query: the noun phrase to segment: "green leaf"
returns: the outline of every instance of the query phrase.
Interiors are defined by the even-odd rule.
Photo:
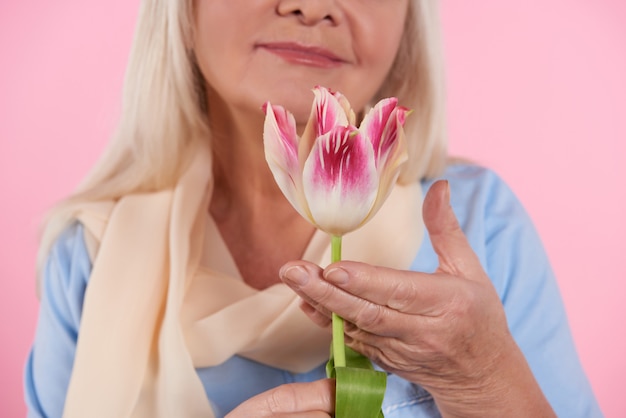
[[[335,418],[384,418],[381,408],[386,386],[386,373],[374,370],[373,366],[369,359],[348,347],[345,347],[346,367],[335,367],[333,350],[331,345],[331,357],[326,366],[327,376],[337,379],[336,380]]]
[[[339,367],[335,369],[336,391],[335,418],[342,418],[354,417],[365,418],[376,418],[382,415],[381,408],[386,385],[386,373],[373,370],[347,367]]]

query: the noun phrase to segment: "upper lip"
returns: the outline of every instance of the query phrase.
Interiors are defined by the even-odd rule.
[[[256,47],[271,49],[293,51],[314,55],[325,58],[332,61],[342,62],[346,62],[346,60],[327,49],[318,46],[306,45],[294,42],[265,42],[263,43],[257,43]]]

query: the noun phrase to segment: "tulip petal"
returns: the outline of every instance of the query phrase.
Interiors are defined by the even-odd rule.
[[[314,89],[315,99],[313,104],[317,119],[316,132],[316,136],[319,137],[329,132],[336,126],[347,126],[349,121],[347,111],[351,111],[346,98],[339,94],[340,100],[335,95],[327,89],[319,86]]]
[[[321,229],[333,235],[340,236],[361,226],[368,215],[376,198],[379,183],[370,142],[353,127],[339,127],[317,139],[304,167],[303,178],[304,194],[308,203],[310,212],[315,224]]]
[[[298,158],[298,143],[295,120],[292,114],[280,106],[272,106],[269,102],[264,105],[266,115],[263,135],[266,160],[277,184],[287,199],[298,212],[305,218],[311,219],[306,200],[302,191],[302,177],[300,165]]]
[[[403,127],[408,109],[401,107],[396,107],[391,113],[380,138],[380,145],[378,149],[380,150],[377,161],[379,173],[390,170],[394,170],[404,163],[408,158],[406,141]]]
[[[381,159],[385,159],[393,147],[397,146],[397,131],[403,126],[407,109],[397,106],[397,98],[388,98],[380,101],[367,113],[360,126],[361,132],[372,141],[372,146],[374,150],[377,166],[379,166]]]
[[[408,154],[403,126],[408,110],[402,107],[396,107],[391,113],[381,135],[378,148],[379,152],[377,162],[377,170],[379,177],[379,190],[377,198],[366,221],[370,219],[377,212],[388,197],[397,180],[402,166],[408,159]]]
[[[335,126],[346,126],[354,123],[354,113],[351,109],[349,103],[345,97],[339,93],[334,93],[324,87],[316,86],[313,90],[315,97],[312,106],[310,115],[299,143],[298,153],[301,167],[303,167],[306,160],[310,153],[314,143],[317,138],[332,130]]]
[[[309,155],[317,136],[318,123],[317,118],[317,106],[316,101],[314,101],[311,110],[310,115],[302,135],[300,139],[298,147],[299,161],[301,167],[303,167],[305,162]]]
[[[348,100],[345,96],[338,92],[332,92],[333,95],[337,100],[343,109],[345,114],[347,117],[347,121],[349,125],[355,125],[356,118],[355,113],[352,108]]]

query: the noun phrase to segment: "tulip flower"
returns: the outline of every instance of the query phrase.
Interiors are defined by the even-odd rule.
[[[309,119],[301,137],[297,136],[295,119],[291,113],[279,105],[265,104],[264,144],[266,159],[279,187],[288,200],[300,214],[318,228],[331,235],[331,263],[341,260],[341,236],[365,224],[380,208],[388,196],[398,177],[401,166],[408,159],[403,128],[408,109],[399,106],[396,98],[383,99],[367,112],[359,127],[355,127],[355,114],[345,96],[322,87],[315,87],[314,92],[315,97]],[[386,374],[374,370],[369,360],[345,346],[343,319],[333,312],[332,317],[333,339],[331,347],[331,358],[327,366],[327,376],[336,378],[336,418],[352,417],[373,418],[382,416],[381,407],[386,384]]]
[[[295,118],[281,106],[266,103],[264,107],[266,114],[264,129],[264,142],[266,158],[276,182],[288,200],[300,214],[318,228],[334,236],[341,236],[362,226],[380,209],[396,181],[402,164],[408,159],[407,155],[403,127],[408,110],[398,105],[396,98],[383,99],[368,111],[359,127],[355,127],[355,115],[347,99],[338,92],[334,93],[322,87],[316,87],[314,91],[315,97],[308,123],[301,137],[297,136]]]

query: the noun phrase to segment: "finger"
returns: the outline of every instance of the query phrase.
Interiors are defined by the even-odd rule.
[[[370,343],[360,340],[354,339],[349,336],[345,336],[345,344],[353,350],[362,355],[366,357],[372,362],[381,367],[385,368],[387,365],[386,359],[387,355],[382,346],[378,345],[368,344]]]
[[[328,379],[321,380],[308,383],[297,383],[282,385],[270,391],[268,395],[264,397],[267,411],[273,414],[286,414],[301,413],[315,411],[330,413],[334,412],[334,397],[335,385],[334,380]]]
[[[295,261],[289,262],[282,266],[279,272],[279,276],[282,281],[290,287],[301,297],[302,301],[319,312],[323,316],[330,318],[333,311],[329,310],[323,305],[319,303],[320,295],[327,291],[331,291],[328,286],[323,284],[321,290],[315,282],[323,281],[322,270],[318,265],[305,261]],[[311,312],[305,306],[305,313]]]
[[[432,316],[436,316],[441,313],[446,301],[452,300],[459,291],[459,284],[457,279],[450,276],[398,270],[383,267],[373,266],[363,263],[347,261],[342,261],[328,266],[323,273],[324,278],[330,283],[353,295],[379,305],[385,306],[404,313]]]
[[[382,349],[386,345],[385,342],[391,339],[387,337],[382,337],[368,332],[360,328],[351,322],[345,321],[344,324],[344,333],[345,343],[353,348],[354,348],[358,345],[363,345],[374,346]],[[365,355],[366,354],[358,350],[360,353]]]
[[[326,379],[307,383],[294,383],[282,385],[250,398],[228,414],[226,418],[273,417],[287,416],[304,418],[309,417],[326,417],[334,412],[335,384],[333,379]]]
[[[322,269],[314,264],[304,261],[294,261],[285,264],[279,272],[279,276],[284,283],[290,287],[311,307],[320,312],[323,316],[330,317],[333,312],[340,314],[354,309],[355,305],[360,304],[367,301],[362,300],[355,296],[345,292],[324,279],[322,273]]]
[[[315,310],[328,317],[334,312],[368,332],[389,337],[401,337],[405,332],[406,314],[420,316],[412,319],[414,327],[420,325],[417,321],[442,315],[448,308],[449,304],[458,299],[456,295],[468,285],[467,281],[453,277],[432,275],[413,272],[405,272],[377,267],[355,262],[342,262],[334,264],[348,274],[348,279],[335,279],[335,273],[328,274],[328,280],[324,280],[321,270],[317,265],[303,261],[295,261],[285,264],[280,271],[280,278]],[[421,286],[414,283],[404,288],[391,284],[403,279],[408,282],[422,282]],[[333,280],[341,282],[344,289],[334,285]],[[404,278],[398,280],[396,274]]]
[[[489,281],[479,260],[469,243],[461,228],[450,204],[450,189],[447,181],[436,181],[429,190],[423,202],[423,219],[431,240],[433,247],[439,258],[439,271],[472,280]]]
[[[344,322],[345,338],[345,343],[353,349],[373,360],[380,358],[381,353],[389,354],[403,349],[412,355],[417,355],[420,350],[426,347],[431,347],[432,343],[440,332],[436,329],[441,326],[441,321],[433,320],[425,321],[425,326],[418,329],[413,328],[411,332],[398,337],[387,337],[368,332],[349,322]]]
[[[330,326],[332,321],[330,314],[326,314],[323,312],[319,311],[314,307],[303,299],[300,303],[300,307],[303,312],[317,325],[322,328],[326,328]]]
[[[306,262],[299,261],[287,263],[281,270],[280,275],[281,279],[314,308],[326,315],[330,315],[330,312],[334,312],[367,331],[386,336],[396,336],[403,331],[404,320],[400,320],[399,315],[404,315],[389,307],[377,304],[349,293],[323,279],[320,269],[316,266]]]

